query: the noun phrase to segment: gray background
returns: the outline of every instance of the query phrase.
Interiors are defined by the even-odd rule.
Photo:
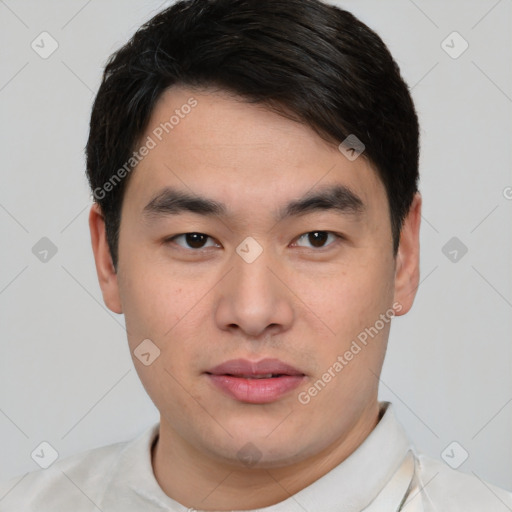
[[[0,225],[2,244],[0,272],[0,444],[0,480],[38,468],[29,455],[43,439],[55,447],[62,457],[108,443],[130,439],[158,419],[158,413],[139,382],[127,348],[123,317],[110,313],[103,304],[95,273],[86,220],[91,200],[85,179],[83,149],[86,141],[90,109],[107,57],[130,37],[137,27],[169,2],[124,0],[38,1],[0,0],[0,61],[1,154]],[[394,401],[399,418],[419,448],[437,458],[451,442],[458,441],[450,459],[460,462],[466,450],[469,456],[459,469],[512,490],[512,285],[512,178],[511,174],[512,82],[512,1],[353,0],[338,2],[375,29],[389,46],[412,90],[422,125],[421,186],[424,201],[420,287],[412,312],[394,321],[381,384],[381,399]],[[456,59],[447,54],[441,43],[455,30],[469,43],[469,48]],[[45,60],[30,45],[46,30],[60,46]],[[42,237],[50,238],[58,252],[43,263],[31,250]],[[460,39],[447,39],[452,54],[462,48]],[[455,236],[457,246],[442,247]],[[462,256],[461,242],[469,251]]]

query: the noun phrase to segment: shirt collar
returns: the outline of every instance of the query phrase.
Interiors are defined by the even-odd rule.
[[[322,512],[359,512],[369,505],[386,485],[401,465],[411,445],[403,429],[396,419],[392,405],[388,401],[380,404],[381,418],[376,427],[357,449],[341,463],[318,480],[283,502],[260,510],[263,512],[269,512],[322,510]]]
[[[301,512],[315,510],[326,512],[359,512],[369,505],[383,489],[398,469],[411,448],[411,444],[402,427],[396,419],[392,403],[382,402],[380,406],[381,418],[376,427],[357,449],[345,460],[315,482],[284,501],[258,510],[262,512]],[[158,434],[159,424],[155,423],[137,438],[127,444],[122,452],[101,503],[107,509],[125,510],[127,512],[143,509],[148,512],[166,511],[171,512],[187,512],[188,509],[165,494],[158,484],[153,472],[151,458],[151,451]]]

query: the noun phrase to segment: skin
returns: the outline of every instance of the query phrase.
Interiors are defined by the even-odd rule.
[[[192,96],[199,104],[140,162],[128,180],[121,213],[118,271],[114,270],[106,241],[104,220],[97,205],[92,206],[89,221],[96,268],[105,303],[113,312],[124,313],[133,360],[144,387],[161,413],[159,437],[151,455],[155,477],[164,492],[183,505],[204,510],[248,510],[278,503],[314,482],[348,457],[376,426],[379,417],[378,384],[389,333],[389,323],[305,406],[296,399],[299,393],[311,387],[350,346],[359,333],[376,322],[394,303],[399,305],[396,316],[407,313],[412,305],[419,280],[419,237],[421,198],[417,193],[402,229],[399,253],[394,257],[386,191],[371,164],[362,156],[351,162],[332,144],[325,142],[309,127],[219,91],[195,90],[174,86],[157,102],[143,140]],[[307,375],[299,388],[269,404],[249,404],[232,399],[213,386],[204,371],[235,357],[257,361],[267,357],[280,359]],[[364,213],[358,216],[331,211],[316,212],[276,222],[271,213],[286,203],[324,184],[342,184],[358,195],[364,203]],[[143,208],[167,185],[224,202],[234,216],[223,218],[184,213],[177,216],[144,217]],[[152,340],[162,353],[150,366],[144,366],[132,353],[144,338]],[[264,249],[255,262],[247,263],[234,250],[249,235]],[[203,249],[195,249],[182,237],[166,243],[167,238],[192,231],[210,236]],[[260,452],[258,463],[250,467],[236,455],[250,441]],[[342,234],[344,239],[330,237],[317,247],[304,234],[319,230]]]

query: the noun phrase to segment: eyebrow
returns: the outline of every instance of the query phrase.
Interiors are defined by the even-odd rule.
[[[306,194],[300,198],[292,200],[274,213],[274,218],[278,222],[290,217],[299,216],[320,211],[334,211],[343,215],[354,215],[358,216],[365,211],[365,206],[360,197],[344,185],[326,185]],[[152,199],[143,209],[143,216],[148,217],[178,215],[182,213],[189,212],[205,216],[212,216],[229,217],[229,211],[226,205],[213,199],[193,194],[174,188],[166,187]]]

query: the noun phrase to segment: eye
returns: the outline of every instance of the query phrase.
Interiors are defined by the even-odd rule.
[[[184,246],[179,243],[176,244],[185,249],[193,249],[195,250],[202,249],[209,246],[204,245],[207,239],[212,239],[207,235],[202,233],[192,232],[190,233],[185,233],[173,236],[173,237],[166,239],[166,242],[174,242],[179,239],[182,239],[188,245]]]
[[[299,241],[304,239],[312,244],[309,247],[318,248],[328,247],[334,243],[324,245],[329,236],[335,237],[335,242],[336,242],[344,238],[340,235],[329,231],[312,231],[301,235],[298,239]]]
[[[210,247],[219,247],[219,244],[215,243],[211,237],[205,234],[196,232],[189,232],[176,235],[165,240],[166,243],[175,243],[180,247],[187,250],[198,251]],[[297,241],[305,240],[310,243],[309,248],[320,249],[333,245],[344,237],[342,236],[330,231],[310,231],[298,237]],[[329,236],[334,237],[334,242],[326,245]],[[212,245],[205,245],[208,239],[212,240]],[[296,242],[295,245],[302,246]],[[181,243],[176,242],[181,239]]]

